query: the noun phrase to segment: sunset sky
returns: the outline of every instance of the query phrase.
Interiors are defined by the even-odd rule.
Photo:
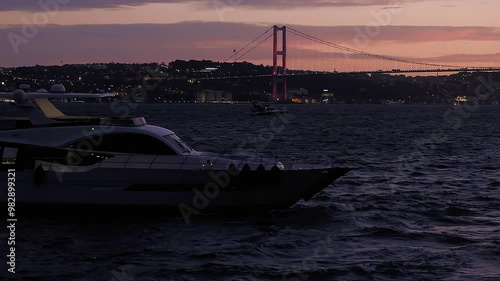
[[[500,1],[486,0],[408,0],[404,1],[386,0],[311,0],[307,1],[289,0],[219,0],[209,1],[187,0],[41,0],[45,7],[37,1],[28,0],[0,1],[0,66],[49,65],[65,63],[124,62],[167,62],[177,59],[205,59],[223,61],[229,58],[235,50],[242,48],[273,25],[285,25],[323,40],[366,52],[430,63],[463,66],[500,66]],[[403,68],[407,66],[379,61],[371,62],[351,56],[331,47],[311,42],[294,34],[288,33],[289,68],[331,70]],[[241,59],[255,63],[272,64],[272,46],[270,39]]]

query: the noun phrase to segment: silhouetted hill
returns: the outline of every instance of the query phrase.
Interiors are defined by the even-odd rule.
[[[13,91],[22,84],[29,84],[33,90],[41,88],[50,89],[51,84],[60,83],[65,85],[67,90],[73,92],[97,92],[102,91],[115,93],[121,96],[126,96],[138,91],[146,94],[146,102],[169,102],[174,101],[191,102],[196,100],[196,93],[206,89],[231,92],[235,101],[269,101],[273,81],[270,76],[272,72],[272,66],[256,65],[246,62],[226,63],[203,60],[177,60],[169,63],[144,63],[138,64],[110,63],[79,64],[56,66],[39,66],[8,68],[0,68],[0,91]],[[320,73],[304,70],[287,70],[290,75],[287,79],[290,94],[321,100],[324,93],[331,93],[330,101],[348,103],[404,103],[449,104],[461,97],[473,102],[495,104],[499,102],[500,73],[459,73],[447,76],[433,76],[411,77],[400,75],[388,75],[377,73],[371,75],[359,74]],[[292,76],[296,74],[312,74],[316,75]],[[225,78],[208,80],[205,78],[221,78]]]

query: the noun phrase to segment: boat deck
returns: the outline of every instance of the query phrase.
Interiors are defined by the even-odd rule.
[[[117,117],[102,116],[98,117],[94,116],[63,116],[51,118],[54,122],[49,124],[33,125],[29,117],[10,117],[0,116],[0,130],[7,130],[22,129],[42,127],[46,127],[73,126],[104,125],[127,126],[137,126],[148,125],[144,118],[140,117],[134,118],[128,118],[124,119]]]

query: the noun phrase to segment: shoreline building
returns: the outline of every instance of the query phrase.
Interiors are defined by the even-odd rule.
[[[208,90],[204,90],[197,93],[197,102],[206,103],[218,103],[231,102],[232,100],[232,93],[224,91]]]

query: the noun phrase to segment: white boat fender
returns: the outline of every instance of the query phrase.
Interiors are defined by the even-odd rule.
[[[42,166],[40,165],[35,169],[34,176],[34,184],[37,186],[39,186],[45,182],[45,178],[46,178],[45,172]]]
[[[270,176],[263,165],[262,164],[258,164],[260,165],[256,168],[255,175],[255,179],[254,179],[256,184],[268,184],[270,181],[271,180],[269,176]]]
[[[235,189],[237,184],[236,176],[237,176],[239,172],[238,172],[236,167],[234,163],[230,163],[228,166],[227,172],[229,176],[229,180],[228,187],[231,189]]]
[[[281,170],[276,165],[272,167],[269,172],[270,180],[271,185],[276,186],[277,186],[280,184],[281,180]]]
[[[242,169],[242,173],[247,173],[251,171],[251,168],[248,164],[247,162],[243,167]]]
[[[249,166],[247,162],[242,168],[241,172],[238,176],[238,183],[243,185],[246,186],[252,183],[252,171],[250,166]]]

